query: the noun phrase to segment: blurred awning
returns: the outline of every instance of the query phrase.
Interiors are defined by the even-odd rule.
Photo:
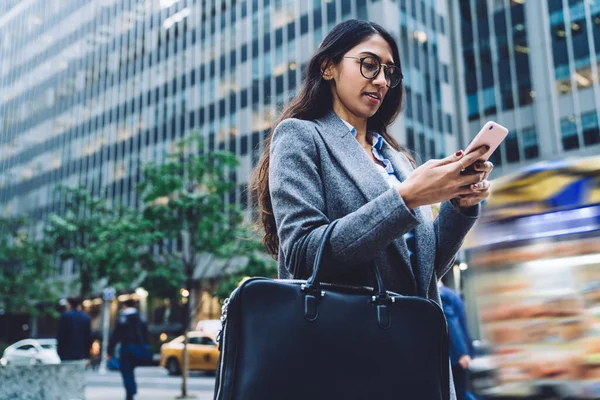
[[[512,243],[523,240],[547,238],[575,233],[593,232],[600,229],[600,156],[573,160],[543,162],[535,164],[516,173],[492,181],[492,192],[484,207],[483,215],[476,227],[468,236],[465,243],[465,248]]]
[[[492,183],[492,193],[485,206],[484,219],[486,221],[543,213],[561,209],[573,208],[600,203],[600,157],[591,157],[577,160],[545,162],[535,164],[515,174],[496,180]]]

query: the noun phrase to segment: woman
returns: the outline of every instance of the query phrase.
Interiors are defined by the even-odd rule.
[[[413,160],[388,133],[387,129],[400,112],[403,101],[402,76],[398,48],[393,38],[378,24],[353,20],[338,24],[326,37],[310,61],[302,88],[297,96],[283,112],[270,138],[254,175],[252,185],[259,203],[266,247],[278,261],[280,278],[308,278],[321,237],[328,223],[338,219],[330,240],[331,262],[337,269],[327,271],[326,281],[354,285],[373,285],[368,265],[375,261],[388,291],[431,298],[440,303],[437,282],[451,267],[464,238],[479,214],[479,203],[488,197],[489,184],[487,178],[493,166],[488,162],[476,162],[487,150],[482,147],[467,155],[460,151],[442,160],[431,160],[414,170]],[[442,202],[438,217],[433,222],[430,204]],[[475,173],[461,174],[473,162]]]

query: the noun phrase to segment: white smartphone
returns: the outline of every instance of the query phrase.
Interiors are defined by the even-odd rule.
[[[481,157],[477,160],[487,161],[492,154],[506,137],[509,131],[507,128],[493,121],[488,121],[471,142],[465,150],[465,155],[484,145],[487,145],[491,148]]]

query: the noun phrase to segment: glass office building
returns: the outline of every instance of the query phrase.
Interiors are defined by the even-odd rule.
[[[374,20],[388,29],[398,40],[403,62],[407,97],[406,108],[391,132],[421,158],[440,157],[458,148],[457,113],[452,53],[449,32],[449,8],[447,0],[105,0],[85,1],[7,0],[0,2],[0,210],[4,214],[26,213],[41,221],[49,213],[62,211],[54,190],[57,184],[83,185],[111,201],[133,206],[139,203],[134,190],[146,161],[161,162],[177,141],[195,131],[204,138],[210,149],[227,149],[237,154],[242,164],[233,177],[238,187],[229,200],[247,205],[247,179],[262,150],[262,144],[279,109],[295,95],[306,64],[326,33],[338,22],[352,18]]]
[[[463,58],[457,69],[464,96],[462,120],[466,121],[467,143],[487,120],[495,120],[510,128],[510,134],[493,160],[497,166],[496,175],[509,172],[533,161],[596,154],[600,151],[600,133],[598,122],[600,93],[597,56],[600,52],[600,0],[466,0],[455,3],[455,33],[461,39]]]

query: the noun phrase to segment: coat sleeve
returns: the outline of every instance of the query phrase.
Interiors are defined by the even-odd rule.
[[[65,314],[63,313],[59,320],[57,338],[57,352],[60,358],[63,359],[65,358],[65,352],[67,344],[66,341],[66,331],[68,328]]]
[[[110,338],[107,349],[107,355],[112,356],[117,343],[121,342],[122,338],[122,324],[121,324],[117,322],[110,337]]]
[[[469,351],[467,342],[463,333],[459,319],[456,315],[449,316],[447,313],[447,319],[449,334],[450,341],[450,345],[453,347],[458,359],[455,361],[458,362],[462,356],[469,355]]]
[[[90,351],[92,343],[91,326],[91,320],[90,318],[86,316],[85,322],[84,333],[84,354],[86,359],[90,359]]]
[[[279,124],[273,134],[270,151],[269,181],[271,198],[280,244],[280,257],[285,256],[285,265],[289,272],[295,274],[291,267],[299,256],[303,261],[298,276],[306,276],[310,273],[322,235],[327,225],[331,222],[326,213],[323,179],[317,147],[315,141],[315,129],[310,122],[288,119]],[[332,232],[330,257],[338,264],[355,265],[369,261],[380,251],[384,249],[395,239],[412,230],[419,222],[406,205],[395,189],[389,189],[378,197],[340,219]]]
[[[435,268],[436,274],[440,279],[450,270],[458,252],[463,243],[466,236],[477,220],[480,212],[480,204],[460,211],[453,206],[451,202],[447,201],[441,204],[439,213],[434,223],[434,229],[436,236],[436,249]]]

